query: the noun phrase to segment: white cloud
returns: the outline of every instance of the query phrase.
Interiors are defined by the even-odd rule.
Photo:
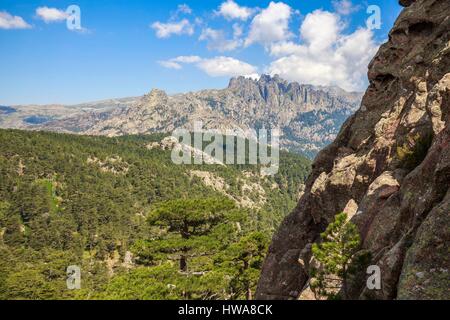
[[[180,64],[190,64],[200,62],[202,59],[198,56],[178,56],[178,57],[168,60],[162,61],[158,61],[159,64],[164,67],[169,69],[173,69],[177,70],[182,69],[182,65]]]
[[[198,62],[202,60],[199,56],[180,56],[173,59],[172,60],[172,61],[180,63],[194,63]]]
[[[242,44],[241,40],[236,38],[232,39],[227,39],[223,30],[219,30],[208,28],[204,28],[199,38],[200,41],[206,41],[208,42],[207,46],[209,50],[216,50],[220,52],[230,51],[234,50]]]
[[[253,14],[254,10],[250,8],[242,6],[239,6],[237,3],[232,0],[228,0],[226,1],[221,4],[217,13],[218,14],[224,17],[225,19],[230,20],[236,19],[246,21]]]
[[[239,76],[252,75],[257,73],[257,68],[245,62],[229,57],[220,56],[215,58],[207,59],[202,60],[198,65],[198,67],[210,76],[215,77],[232,77]]]
[[[368,65],[380,46],[375,42],[373,33],[371,30],[362,28],[349,35],[341,38],[337,47],[336,54],[338,58],[343,60],[346,66],[347,80],[347,86],[349,89],[353,87],[356,90],[363,91],[367,85],[367,79]]]
[[[60,10],[56,8],[42,7],[40,7],[36,9],[36,15],[46,23],[60,22],[65,20],[67,19],[69,15],[64,11]]]
[[[296,54],[303,54],[307,51],[307,47],[306,46],[302,46],[291,41],[285,41],[281,42],[275,43],[270,46],[270,54],[275,57],[281,57]]]
[[[221,37],[223,37],[223,33],[221,30],[217,30],[209,28],[205,28],[207,29],[203,29],[201,34],[199,38],[199,40],[203,41],[206,40],[211,40],[215,41]]]
[[[264,45],[268,45],[274,42],[285,40],[291,37],[291,34],[289,30],[289,23],[292,13],[292,9],[287,5],[281,2],[275,3],[276,2],[271,2],[268,7],[256,16],[254,18],[251,24],[249,35],[245,43],[247,46],[254,43],[260,43]]]
[[[335,14],[325,11],[317,10],[307,15],[300,29],[301,36],[307,44],[311,50],[319,54],[324,50],[329,49],[336,41],[340,34],[340,32],[343,28],[340,18]]]
[[[316,85],[338,86],[349,91],[363,91],[367,85],[367,67],[379,46],[374,40],[372,31],[365,29],[359,29],[349,35],[343,34],[343,26],[338,15],[328,12],[317,10],[307,15],[300,29],[304,44],[299,44],[284,41],[274,44],[270,47],[270,54],[278,58],[270,64],[267,71],[271,74],[278,74],[287,80]]]
[[[243,27],[236,23],[234,24],[233,25],[233,34],[234,38],[240,38],[243,34]]]
[[[353,5],[352,1],[348,0],[335,0],[332,2],[334,8],[336,12],[342,15],[348,15],[360,10],[361,6],[357,5]]]
[[[180,13],[186,14],[190,14],[192,13],[192,9],[186,4],[180,4],[179,6],[178,4],[177,12]]]
[[[19,16],[13,16],[7,12],[6,11],[2,11],[1,13],[0,11],[0,29],[28,29],[32,27],[21,17]]]
[[[166,61],[158,61],[159,64],[164,67],[169,69],[173,69],[177,70],[182,69],[182,66],[178,63],[174,61],[170,60]]]
[[[181,56],[165,61],[159,61],[159,64],[167,68],[178,70],[182,68],[182,64],[193,64],[211,77],[226,77],[245,76],[254,78],[259,77],[256,67],[242,61],[229,57],[221,56],[207,59],[203,59],[197,56]]]
[[[170,22],[164,23],[157,21],[150,26],[156,31],[156,36],[159,38],[168,38],[173,35],[184,35],[182,34],[191,35],[194,33],[194,28],[192,24],[186,18],[178,22]]]

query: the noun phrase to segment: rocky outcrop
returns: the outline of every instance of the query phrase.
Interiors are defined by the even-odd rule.
[[[367,290],[365,277],[349,284],[352,299],[450,299],[449,287],[450,199],[450,122],[449,116],[450,94],[450,8],[448,0],[401,1],[406,6],[389,35],[389,41],[383,45],[369,66],[370,85],[363,99],[360,110],[345,123],[336,140],[317,156],[305,192],[296,209],[283,223],[274,238],[265,262],[257,293],[258,299],[298,299],[309,280],[308,262],[311,256],[311,244],[319,240],[319,235],[340,211],[349,210],[355,213],[352,220],[359,228],[362,239],[362,250],[370,251],[373,265],[378,265],[382,272],[382,290]]]

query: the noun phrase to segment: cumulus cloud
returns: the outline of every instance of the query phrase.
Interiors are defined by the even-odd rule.
[[[229,57],[220,56],[210,59],[206,59],[199,62],[198,67],[210,76],[215,77],[220,77],[225,76],[229,77],[242,76],[240,75],[246,76],[256,74],[258,69],[254,66],[242,61]]]
[[[228,1],[222,3],[219,8],[217,12],[217,14],[218,14],[224,17],[225,19],[230,20],[234,20],[234,19],[246,21],[253,14],[254,10],[251,8],[240,6],[235,2],[232,0],[226,0]]]
[[[275,43],[270,46],[270,54],[275,57],[281,57],[296,54],[302,54],[306,53],[308,48],[306,46],[302,46],[298,44],[291,41],[284,41],[276,43]]]
[[[232,29],[229,34],[225,30],[209,28],[205,25],[198,40],[207,42],[208,49],[223,52],[258,43],[264,46],[272,58],[263,71],[272,75],[277,74],[288,80],[308,84],[328,86],[338,86],[348,91],[363,91],[367,85],[367,67],[371,59],[377,51],[379,44],[375,41],[373,32],[365,27],[349,32],[343,16],[357,10],[350,0],[335,0],[334,4],[336,11],[332,12],[317,10],[307,14],[298,29],[298,42],[289,28],[290,21],[295,12],[291,7],[282,2],[272,2],[265,8],[259,11],[249,24],[242,21],[236,21],[231,25]],[[255,78],[259,77],[257,67],[249,63],[225,56],[219,56],[207,59],[196,56],[181,56],[176,58],[158,62],[164,67],[177,70],[182,69],[185,64],[191,64],[212,77],[224,77],[247,76]],[[161,37],[166,37],[172,34],[181,34],[183,27],[174,31],[166,32],[161,31]],[[224,8],[224,4],[232,4],[239,6],[232,1],[227,1],[219,8]],[[248,25],[249,30],[244,33],[244,27]],[[233,19],[239,19],[237,13]],[[230,13],[227,19],[232,20]]]
[[[334,8],[336,12],[342,15],[348,15],[358,11],[362,8],[358,5],[353,5],[353,3],[349,0],[335,0],[332,2]]]
[[[157,21],[150,26],[155,30],[157,38],[168,38],[174,35],[192,35],[194,32],[194,28],[192,24],[186,19],[176,22],[170,22],[164,23]]]
[[[41,19],[46,23],[60,22],[66,20],[69,16],[65,11],[54,8],[44,7],[40,7],[36,9],[36,13],[37,17]]]
[[[225,34],[223,30],[219,30],[210,28],[204,28],[199,38],[200,41],[206,41],[208,42],[207,46],[209,50],[216,50],[220,52],[230,51],[234,50],[241,45],[242,41],[236,37],[236,29],[235,32],[235,38],[231,39],[227,39]]]
[[[344,27],[338,15],[325,11],[317,10],[312,13],[307,15],[300,29],[301,36],[311,50],[319,54],[323,51],[331,47],[337,40]]]
[[[30,26],[22,17],[18,16],[14,16],[5,11],[1,11],[3,12],[0,12],[0,29],[27,29],[31,28],[31,24]]]
[[[271,2],[268,7],[255,16],[251,24],[249,35],[245,42],[246,46],[256,43],[260,43],[264,45],[267,45],[271,43],[288,39],[292,35],[289,30],[289,23],[292,13],[292,8],[282,2],[274,3],[276,2]]]
[[[277,74],[288,80],[318,85],[338,86],[349,91],[362,91],[367,85],[367,66],[378,48],[371,30],[361,28],[350,34],[343,34],[343,25],[338,15],[321,10],[317,10],[307,15],[300,29],[300,33],[303,43],[299,44],[289,41],[280,42],[272,45],[270,49],[271,55],[278,58],[269,65],[267,72],[271,74]]]
[[[258,71],[256,67],[252,65],[234,58],[222,56],[207,59],[203,59],[197,56],[181,56],[165,61],[159,61],[160,65],[164,66],[164,67],[178,70],[182,68],[182,64],[193,64],[211,77],[233,77],[237,76],[258,77]]]

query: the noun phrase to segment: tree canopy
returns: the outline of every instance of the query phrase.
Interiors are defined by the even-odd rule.
[[[217,255],[235,251],[234,247],[255,231],[266,234],[268,239],[281,221],[297,203],[299,191],[310,171],[310,161],[298,155],[282,152],[279,173],[272,177],[259,176],[259,167],[245,165],[211,166],[173,165],[170,150],[147,148],[150,143],[162,141],[163,135],[131,136],[116,138],[80,136],[42,132],[27,132],[15,130],[0,130],[0,299],[57,299],[128,298],[151,299],[159,298],[226,299],[234,297],[245,299],[245,289],[236,289],[230,280],[240,274],[229,268],[230,264],[243,265],[234,253],[220,259]],[[66,268],[72,265],[80,266],[82,273],[82,290],[68,291],[66,285]],[[219,190],[191,174],[196,170],[213,175],[227,186],[227,190]],[[255,274],[259,272],[258,261],[262,258],[253,252],[248,263]],[[147,291],[137,292],[137,282],[148,283],[147,274],[154,278]],[[186,265],[184,272],[180,272],[180,254],[186,251]],[[248,184],[257,185],[264,194],[263,202],[258,192],[248,190]],[[243,207],[237,199],[259,204],[254,207]],[[254,287],[253,279],[248,286]]]
[[[348,221],[348,216],[345,212],[336,216],[334,221],[330,223],[325,232],[321,234],[322,242],[313,245],[312,252],[317,264],[312,271],[312,275],[311,288],[317,297],[334,298],[338,298],[340,293],[343,293],[343,298],[347,298],[346,283],[349,276],[354,270],[355,265],[352,265],[355,255],[359,249],[361,240],[358,229],[352,222]]]

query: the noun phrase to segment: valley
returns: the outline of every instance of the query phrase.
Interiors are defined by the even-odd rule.
[[[110,138],[15,130],[0,130],[0,299],[218,299],[243,299],[255,291],[261,265],[270,238],[286,214],[294,208],[304,188],[303,184],[310,171],[310,161],[304,157],[281,151],[280,171],[275,176],[261,176],[258,165],[176,165],[171,162],[171,150],[162,145],[165,135],[127,136]],[[192,234],[202,225],[200,234],[185,241],[164,224],[150,223],[152,212],[167,207],[193,208],[187,199],[194,199],[195,209],[203,203],[205,212],[218,210],[213,220],[197,220],[189,229]],[[66,287],[66,268],[73,265],[79,266],[82,273],[81,290],[69,291]],[[180,247],[189,247],[186,269],[179,270]],[[241,268],[245,260],[249,267]]]

